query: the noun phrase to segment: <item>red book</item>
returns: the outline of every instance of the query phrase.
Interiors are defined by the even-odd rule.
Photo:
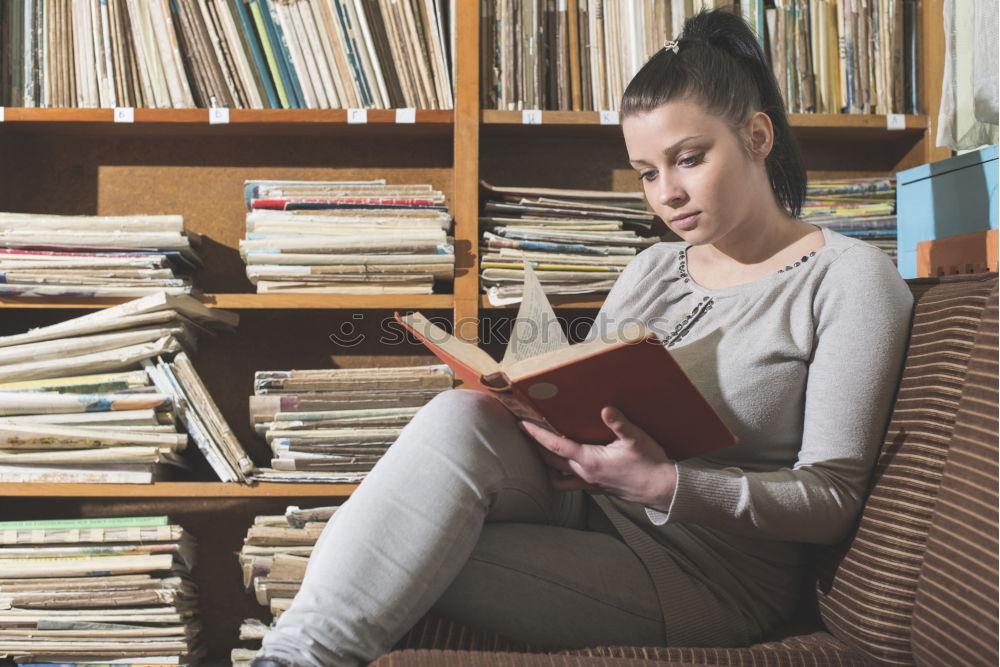
[[[396,319],[454,371],[470,387],[500,399],[515,415],[541,422],[552,430],[581,443],[606,444],[614,437],[599,415],[604,406],[616,407],[661,445],[671,460],[681,460],[733,445],[737,439],[655,335],[640,325],[624,329],[619,335],[568,346],[512,363],[498,363],[484,351],[449,334],[418,313],[402,316],[397,313]]]

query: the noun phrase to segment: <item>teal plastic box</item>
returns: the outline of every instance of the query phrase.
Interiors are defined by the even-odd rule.
[[[923,165],[897,173],[898,268],[903,278],[915,278],[917,271],[917,243],[962,234],[998,228],[997,194],[998,183],[998,146],[994,145],[944,160]]]

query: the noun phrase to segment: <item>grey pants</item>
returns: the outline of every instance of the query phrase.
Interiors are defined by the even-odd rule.
[[[649,575],[635,554],[609,529],[596,525],[593,505],[582,492],[562,493],[552,490],[535,445],[522,434],[511,415],[496,400],[469,390],[444,391],[418,413],[378,465],[327,525],[310,560],[301,591],[264,640],[261,655],[295,665],[364,665],[386,652],[428,611],[513,638],[541,645],[664,645],[662,614]]]

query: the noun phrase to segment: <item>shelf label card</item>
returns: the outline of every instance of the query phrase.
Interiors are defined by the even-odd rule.
[[[396,117],[395,122],[398,124],[411,124],[416,122],[415,108],[401,108],[396,110]]]
[[[902,114],[889,114],[886,116],[887,128],[889,130],[904,130],[906,126],[905,116]]]
[[[600,125],[619,125],[620,123],[619,112],[615,110],[602,110],[599,112],[600,118]]]
[[[542,125],[542,111],[537,109],[522,110],[522,124],[529,125]]]
[[[368,122],[367,115],[367,109],[361,108],[351,108],[347,110],[347,122],[350,124],[364,124]]]
[[[214,107],[209,109],[209,124],[228,124],[230,121],[230,114],[228,108],[218,108]]]
[[[5,108],[1,106],[0,107],[0,122],[5,122]]]
[[[134,123],[134,108],[130,107],[115,107],[113,117],[115,123]]]

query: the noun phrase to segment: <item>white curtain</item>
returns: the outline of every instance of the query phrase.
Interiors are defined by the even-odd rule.
[[[937,145],[950,147],[953,151],[971,149],[998,142],[998,31],[998,0],[945,0],[943,8],[946,52],[938,128]]]

